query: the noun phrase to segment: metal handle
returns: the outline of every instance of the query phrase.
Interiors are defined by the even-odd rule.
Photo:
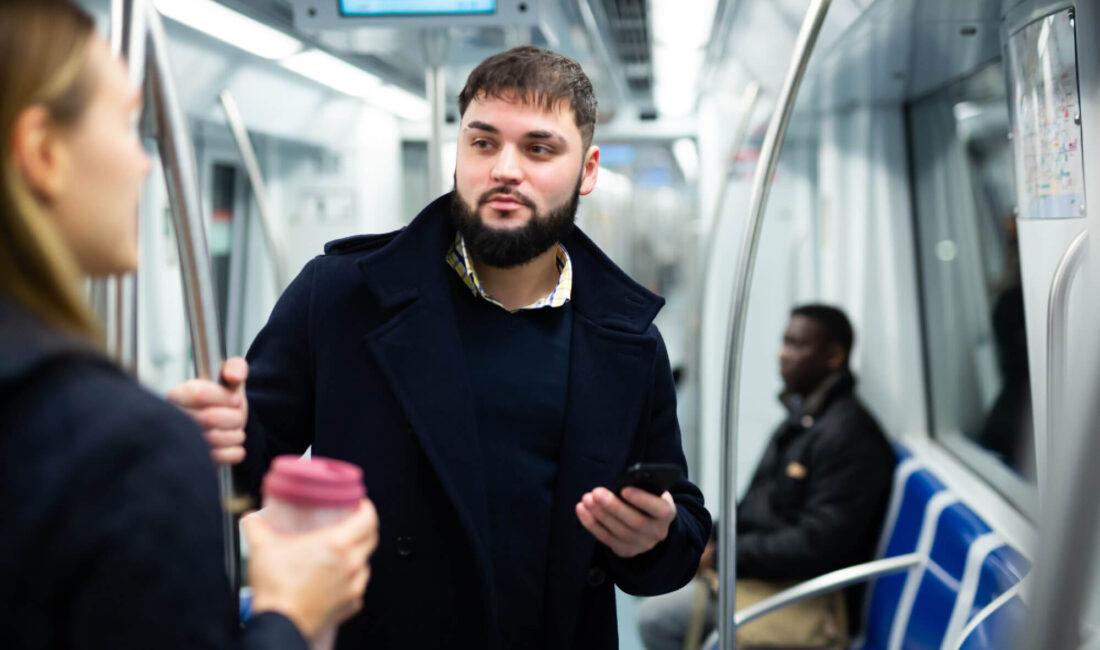
[[[703,263],[703,275],[705,284],[708,271],[713,260],[720,220],[724,210],[727,193],[734,171],[736,154],[740,151],[751,122],[751,118],[759,99],[760,87],[756,82],[750,82],[746,87],[742,113],[732,139],[730,150],[731,158],[723,171],[718,196],[715,203],[711,220],[708,225],[706,247]],[[702,346],[703,342],[700,338],[700,355],[702,355]],[[707,293],[704,285],[704,298]]]
[[[603,64],[613,85],[620,106],[624,106],[630,102],[631,93],[624,76],[621,72],[622,66],[616,62],[604,39],[601,29],[590,0],[576,0],[578,12],[582,21],[586,35],[592,47]]]
[[[723,420],[721,454],[721,522],[726,528],[719,551],[720,586],[719,591],[719,625],[721,650],[731,650],[735,644],[734,631],[736,565],[736,498],[735,469],[741,356],[752,275],[768,197],[794,104],[814,46],[832,0],[812,0],[797,38],[791,63],[777,101],[777,108],[768,126],[755,174],[748,218],[744,229],[735,281],[726,350],[726,368],[723,393]]]
[[[146,13],[148,44],[145,81],[147,98],[152,108],[157,142],[167,182],[168,195],[179,253],[190,334],[196,373],[199,378],[217,380],[223,362],[222,345],[218,328],[216,298],[202,213],[196,160],[184,113],[179,101],[169,65],[166,36],[158,12],[150,8]],[[218,483],[223,512],[223,537],[224,561],[234,597],[239,590],[237,523],[232,510],[233,492],[231,468],[222,464],[218,469]],[[144,0],[125,0],[139,5]]]
[[[1047,429],[1046,433],[1047,449],[1054,433],[1062,423],[1057,419],[1060,409],[1059,401],[1063,394],[1063,382],[1065,378],[1065,355],[1068,315],[1068,298],[1072,282],[1083,261],[1088,234],[1087,230],[1078,234],[1071,243],[1059,263],[1053,277],[1048,300],[1047,329],[1047,382],[1046,415]]]
[[[722,214],[729,185],[732,180],[736,161],[736,155],[741,149],[751,121],[760,93],[760,86],[755,82],[750,82],[745,89],[741,116],[734,132],[729,151],[731,157],[723,171],[719,193],[715,203],[712,218],[708,225],[708,242],[706,258],[708,266],[713,255],[715,235],[718,231],[718,224]]]
[[[129,273],[100,281],[99,301],[97,311],[105,323],[106,350],[118,364],[136,377],[137,373],[137,273]],[[140,87],[144,72],[145,47],[144,14],[144,3],[127,0],[112,0],[110,39],[111,51],[128,62],[130,79],[134,88]]]
[[[701,385],[701,360],[705,355],[705,342],[702,336],[702,313],[708,294],[708,275],[714,258],[717,235],[729,184],[733,177],[736,154],[740,151],[749,127],[759,96],[760,86],[755,82],[750,82],[746,87],[743,95],[740,118],[732,137],[729,152],[730,160],[721,173],[719,191],[715,204],[711,221],[706,224],[702,256],[697,262],[696,277],[701,279],[694,285],[692,293],[694,303],[697,307],[698,317],[689,323],[689,339],[693,336],[697,344],[690,348],[691,356],[685,364],[693,374],[693,381],[697,387]],[[693,467],[700,467],[703,463],[703,454],[702,445],[697,442],[692,453]],[[696,389],[693,398],[695,412],[699,414],[702,410],[702,390]],[[701,423],[697,422],[696,429],[701,430]]]
[[[261,223],[271,261],[277,292],[281,293],[288,283],[288,277],[285,266],[286,252],[282,237],[278,235],[270,210],[266,188],[258,159],[237,104],[229,91],[225,90],[218,97],[226,115],[227,121],[243,161],[258,209]]]
[[[429,193],[433,200],[444,193],[446,185],[443,175],[444,168],[442,157],[443,135],[445,127],[447,91],[445,66],[450,52],[451,42],[449,31],[444,28],[424,29],[421,38],[421,43],[426,64],[425,77],[426,96],[430,106],[430,128],[428,146]]]
[[[1042,487],[1047,488],[1046,509],[1041,513],[1039,553],[1035,571],[1035,587],[1029,600],[1031,606],[1028,624],[1024,626],[1020,648],[1071,648],[1080,645],[1080,619],[1086,587],[1093,574],[1086,569],[1093,563],[1098,510],[1093,499],[1100,490],[1100,473],[1096,469],[1096,460],[1100,455],[1100,435],[1096,435],[1095,424],[1100,418],[1100,400],[1083,400],[1079,408],[1069,412],[1075,419],[1054,420],[1055,396],[1060,395],[1065,369],[1065,328],[1068,294],[1071,281],[1082,260],[1088,231],[1081,233],[1074,239],[1055,272],[1048,304],[1048,357],[1047,440],[1051,438],[1055,424],[1065,436],[1068,451],[1057,459],[1062,463],[1057,474],[1050,472]],[[1100,364],[1094,354],[1093,364],[1081,379],[1087,387],[1100,385]]]
[[[736,613],[734,627],[739,627],[771,612],[794,603],[855,584],[905,571],[922,563],[926,557],[920,553],[910,553],[843,568],[793,586]]]

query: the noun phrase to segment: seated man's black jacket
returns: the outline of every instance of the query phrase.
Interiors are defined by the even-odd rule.
[[[737,577],[770,580],[802,580],[872,559],[889,497],[896,458],[879,425],[853,393],[855,379],[845,370],[828,376],[778,428],[763,455],[749,489],[738,508],[737,553]]]
[[[146,392],[102,356],[61,335],[4,299],[0,303],[0,647],[26,650],[111,648],[116,649],[202,650],[228,648],[306,650],[306,644],[292,623],[280,614],[268,613],[255,617],[245,631],[239,629],[224,568],[215,470],[199,428],[178,409]]]

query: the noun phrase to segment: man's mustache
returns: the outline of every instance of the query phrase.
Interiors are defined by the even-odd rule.
[[[524,195],[506,186],[501,186],[487,191],[480,196],[478,202],[478,207],[487,204],[494,195],[506,195],[529,208],[533,209],[536,207],[534,202]]]

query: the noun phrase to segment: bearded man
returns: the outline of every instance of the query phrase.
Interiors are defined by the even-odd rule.
[[[579,197],[593,192],[600,152],[592,143],[597,107],[590,81],[575,61],[544,50],[524,46],[488,58],[472,72],[458,101],[461,116],[454,191],[436,200],[401,232],[333,241],[288,287],[249,352],[247,403],[233,406],[233,392],[208,384],[174,392],[176,401],[196,413],[220,461],[237,462],[238,486],[255,488],[272,455],[306,451],[359,464],[380,519],[381,534],[362,611],[339,631],[340,648],[617,648],[614,585],[635,595],[671,592],[692,578],[712,525],[699,490],[687,480],[667,351],[652,321],[664,301],[623,274],[573,223]],[[637,462],[678,464],[682,477],[659,497],[636,488],[608,490],[622,470]],[[222,373],[229,384],[243,382],[248,368],[238,360]],[[245,445],[232,430],[247,418]]]

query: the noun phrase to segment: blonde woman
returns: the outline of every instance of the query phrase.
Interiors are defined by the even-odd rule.
[[[66,0],[0,0],[0,381],[0,646],[20,648],[302,648],[317,630],[345,619],[357,610],[368,578],[366,561],[377,540],[377,519],[369,501],[344,523],[307,536],[280,536],[257,517],[246,518],[245,531],[251,545],[256,617],[245,631],[239,631],[223,567],[215,473],[208,448],[192,419],[138,387],[94,348],[95,326],[78,290],[79,277],[128,272],[137,266],[136,221],[139,187],[150,166],[134,130],[141,98],[129,85],[125,69],[95,32],[90,18]]]

